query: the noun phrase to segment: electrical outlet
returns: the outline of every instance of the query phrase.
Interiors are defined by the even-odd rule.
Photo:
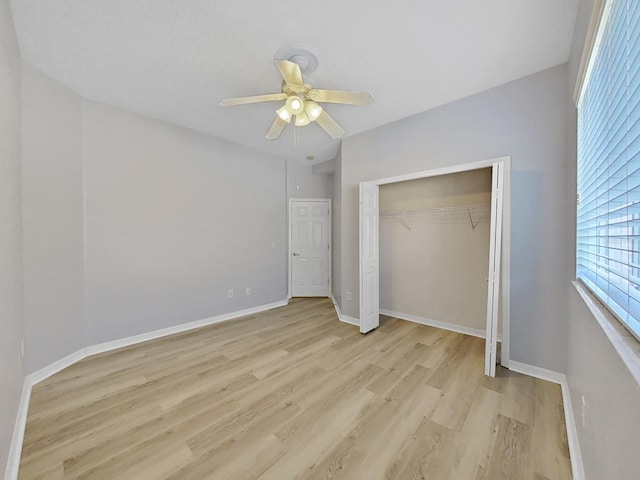
[[[351,301],[352,299],[352,292],[348,291],[346,293],[346,297],[347,301]]]
[[[249,287],[248,286],[245,290],[245,295],[247,296],[251,295],[251,288]]]
[[[233,289],[229,289],[228,292],[228,298],[232,298],[234,295],[234,291]]]
[[[585,427],[587,419],[586,412],[586,401],[584,396],[581,396],[581,412],[582,426]]]

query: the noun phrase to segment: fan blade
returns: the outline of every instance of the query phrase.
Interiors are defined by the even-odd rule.
[[[342,137],[346,132],[330,115],[328,115],[325,111],[321,111],[323,112],[317,117],[316,121],[332,138],[337,139]]]
[[[287,99],[288,95],[284,93],[275,93],[271,94],[268,94],[252,96],[233,98],[224,99],[218,103],[223,107],[232,106],[255,103],[285,100]]]
[[[368,92],[345,91],[337,90],[329,90],[313,89],[309,91],[308,97],[317,102],[357,105],[370,105],[375,101],[372,93]]]
[[[278,60],[275,62],[286,84],[293,90],[298,93],[305,90],[304,83],[301,71],[299,66],[295,63],[285,60]]]
[[[276,118],[272,124],[269,130],[265,136],[266,139],[273,140],[278,138],[281,134],[288,122],[282,119],[277,115]]]

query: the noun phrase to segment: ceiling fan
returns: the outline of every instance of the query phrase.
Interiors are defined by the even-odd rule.
[[[223,107],[263,102],[280,101],[286,101],[276,112],[276,117],[264,138],[271,140],[278,138],[286,126],[295,115],[294,126],[305,126],[315,122],[327,132],[332,138],[337,139],[344,135],[345,131],[323,108],[319,103],[330,103],[354,105],[370,105],[375,101],[372,93],[351,91],[315,89],[304,82],[301,69],[298,64],[288,60],[275,60],[276,65],[284,81],[281,93],[276,93],[225,99],[219,103]]]

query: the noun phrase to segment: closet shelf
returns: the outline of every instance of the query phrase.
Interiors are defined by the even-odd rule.
[[[436,207],[422,209],[408,210],[380,211],[380,217],[397,218],[410,232],[412,228],[411,220],[420,217],[424,217],[444,223],[462,223],[469,222],[471,226],[474,230],[480,222],[488,222],[490,218],[490,205],[462,205],[460,206]]]

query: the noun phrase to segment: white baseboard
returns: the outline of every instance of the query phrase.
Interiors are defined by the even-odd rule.
[[[568,382],[565,374],[549,370],[523,363],[510,360],[509,365],[509,369],[513,371],[559,384],[561,386],[565,420],[567,432],[567,437],[570,454],[573,478],[575,480],[585,480],[585,476],[580,447],[578,439],[576,426]]]
[[[484,330],[463,326],[446,322],[439,321],[426,318],[415,315],[398,312],[385,309],[380,309],[381,314],[404,320],[409,321],[423,325],[430,326],[468,335],[481,338],[486,338],[486,331]],[[502,341],[501,335],[498,335],[498,342]]]
[[[34,385],[77,362],[81,360],[87,356],[86,348],[82,348],[77,351],[42,368],[30,374],[25,378],[29,380],[30,385]]]
[[[359,320],[354,317],[347,316],[342,314],[339,318],[342,322],[355,326],[359,328],[360,324]]]
[[[574,480],[585,480],[585,474],[582,459],[573,409],[571,400],[570,391],[566,377],[561,385],[562,390],[564,411],[566,424],[568,441],[571,458],[572,470]]]
[[[5,480],[13,480],[17,479],[26,424],[31,392],[34,385],[86,357],[86,347],[81,349],[34,372],[28,375],[24,378],[21,396],[16,418],[5,474]]]
[[[22,389],[20,401],[18,408],[15,424],[5,472],[5,480],[14,480],[18,478],[19,467],[24,436],[31,394],[32,384],[25,378]]]
[[[554,383],[562,385],[566,380],[566,376],[561,373],[524,363],[510,360],[509,365],[510,370]]]
[[[337,314],[339,320],[345,323],[359,327],[360,323],[359,319],[345,315],[343,315],[340,308],[333,295],[334,294],[330,294],[330,299],[331,299]]]
[[[224,314],[157,330],[116,340],[95,345],[86,348],[86,356],[97,354],[152,340],[166,336],[226,321],[280,307],[288,304],[287,299],[269,304]]]
[[[82,348],[75,352],[40,369],[26,376],[23,383],[23,387],[15,424],[5,475],[5,480],[17,480],[22,448],[32,386],[88,356],[109,351],[173,334],[238,318],[283,306],[288,304],[288,300],[285,300],[220,315],[146,333]]]

